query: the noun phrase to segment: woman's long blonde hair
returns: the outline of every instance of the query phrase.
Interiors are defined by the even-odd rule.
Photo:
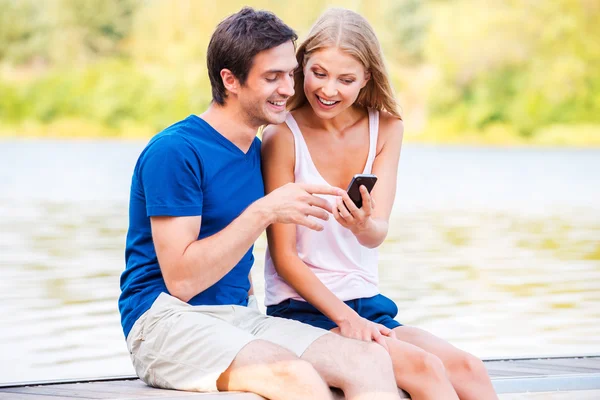
[[[296,55],[299,66],[294,73],[295,85],[294,84],[295,94],[288,100],[288,109],[294,110],[304,105],[307,101],[304,91],[304,67],[311,54],[323,48],[332,47],[338,48],[356,58],[370,74],[370,78],[365,87],[359,93],[356,103],[365,107],[385,111],[402,120],[399,110],[384,63],[383,56],[379,42],[372,28],[365,18],[350,10],[338,8],[333,8],[324,12],[312,27],[308,36],[299,47]]]

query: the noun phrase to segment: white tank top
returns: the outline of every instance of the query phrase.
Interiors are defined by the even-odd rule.
[[[373,296],[379,293],[378,286],[378,250],[365,247],[360,244],[352,232],[338,223],[332,215],[327,221],[315,219],[324,226],[324,230],[319,232],[303,226],[296,225],[296,244],[298,256],[333,293],[343,301]],[[302,134],[293,116],[289,112],[285,122],[293,134],[295,146],[295,183],[328,184],[318,171],[312,159]],[[277,274],[267,246],[265,266],[265,306],[274,305],[291,298],[296,300],[305,301],[300,295]],[[376,153],[379,125],[379,111],[369,109],[369,130],[370,140],[368,157],[362,173],[371,173]],[[319,196],[328,200],[331,205],[335,206],[335,196]]]

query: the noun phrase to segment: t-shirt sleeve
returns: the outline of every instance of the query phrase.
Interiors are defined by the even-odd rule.
[[[202,215],[203,198],[202,185],[202,162],[198,154],[186,140],[176,136],[166,136],[158,139],[148,147],[139,163],[139,177],[146,201],[146,212],[148,217],[155,216],[197,216]]]

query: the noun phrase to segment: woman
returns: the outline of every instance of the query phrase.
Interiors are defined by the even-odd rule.
[[[379,178],[371,194],[361,186],[363,206],[358,209],[346,194],[341,198],[328,198],[334,214],[325,224],[322,232],[315,232],[300,226],[275,224],[268,229],[268,246],[265,269],[267,314],[293,319],[336,332],[347,337],[379,343],[387,349],[391,357],[398,386],[409,392],[413,399],[497,399],[483,363],[473,356],[418,328],[402,326],[394,319],[398,310],[393,301],[380,294],[378,289],[377,248],[385,239],[396,189],[397,172],[403,133],[403,124],[384,65],[379,43],[372,29],[364,18],[348,9],[330,9],[321,16],[297,51],[298,68],[295,74],[295,94],[287,101],[290,111],[285,124],[267,127],[263,134],[263,173],[267,193],[291,181],[346,187],[356,173],[373,173]]]

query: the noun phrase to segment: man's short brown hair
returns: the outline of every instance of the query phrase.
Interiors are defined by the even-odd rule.
[[[207,51],[207,63],[212,92],[213,101],[220,105],[224,105],[227,94],[220,73],[222,69],[229,69],[242,85],[246,82],[254,58],[259,52],[273,48],[289,41],[295,42],[297,38],[296,32],[287,25],[271,12],[258,10],[248,7],[244,8],[220,22],[212,36]]]

